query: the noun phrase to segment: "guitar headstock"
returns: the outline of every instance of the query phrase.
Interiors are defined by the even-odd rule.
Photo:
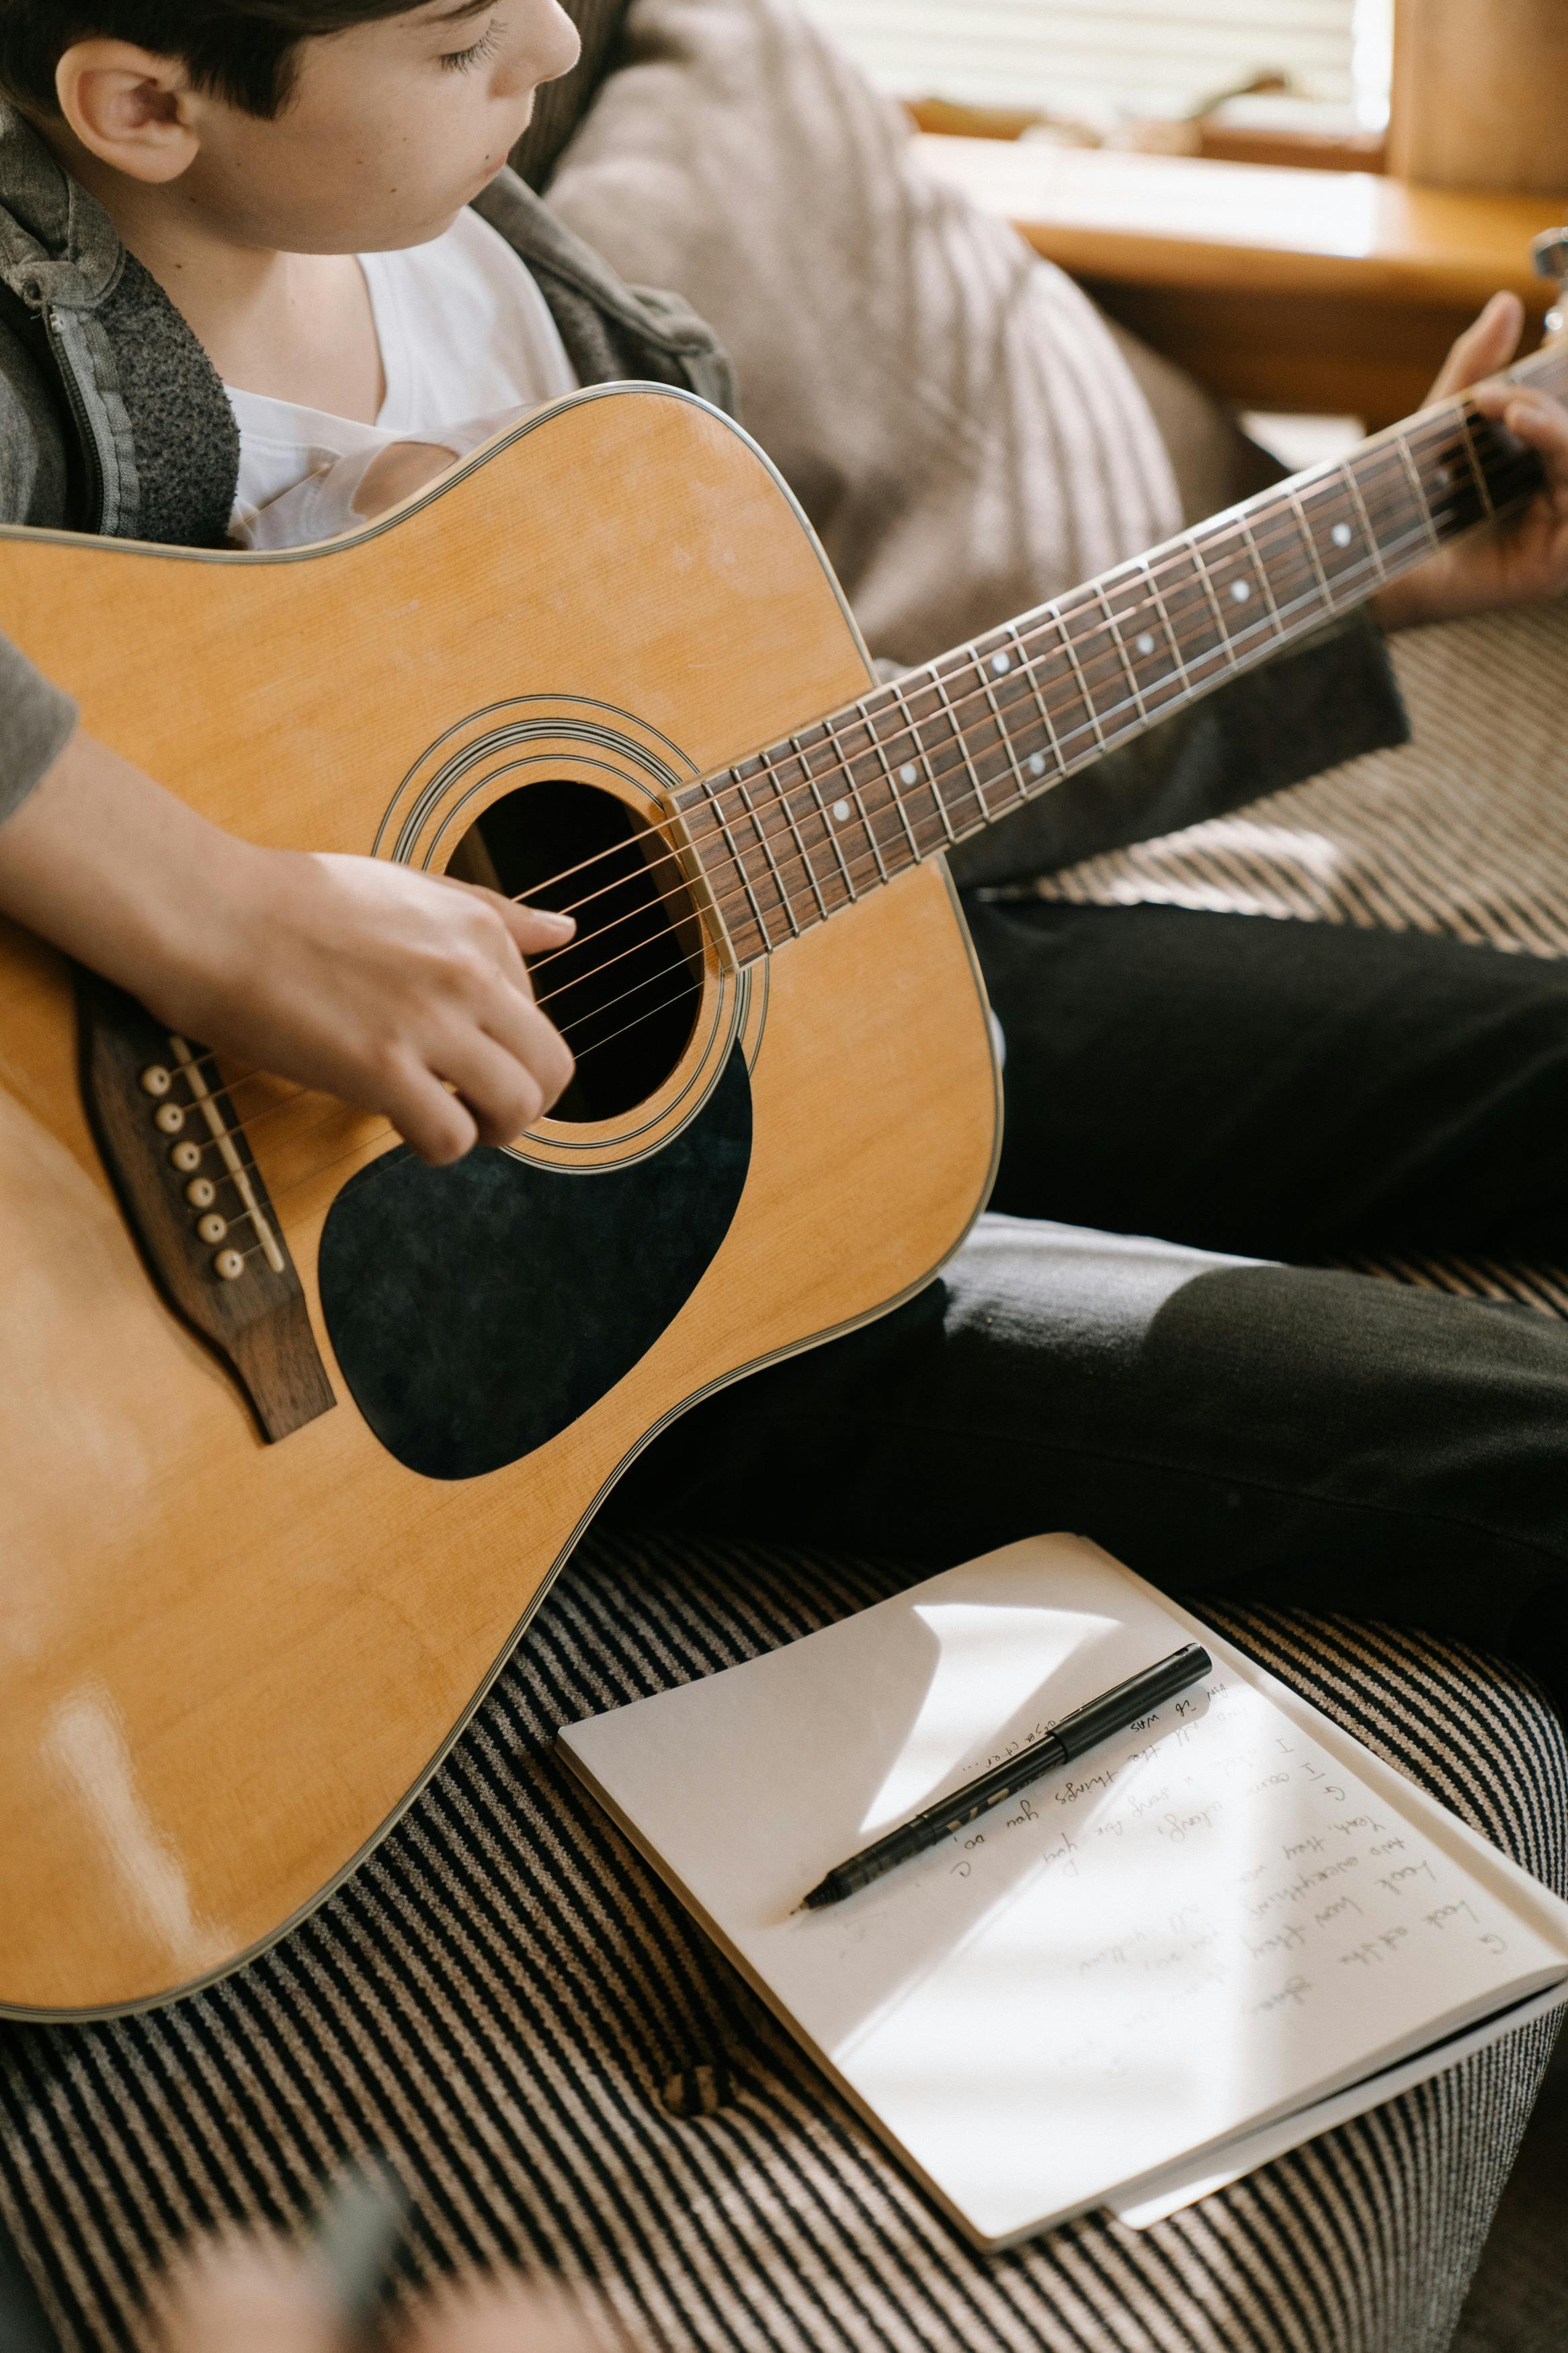
[[[1568,332],[1568,226],[1546,230],[1533,239],[1531,249],[1537,274],[1554,282],[1558,299],[1543,322],[1543,340],[1547,344],[1562,341]]]

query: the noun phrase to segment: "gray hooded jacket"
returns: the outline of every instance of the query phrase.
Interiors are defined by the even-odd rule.
[[[238,431],[222,384],[204,349],[156,281],[122,246],[105,210],[65,172],[25,118],[0,102],[0,521],[192,546],[223,543],[238,480]],[[1405,718],[1377,630],[1356,618],[1335,626],[1102,761],[1068,794],[1048,794],[954,855],[960,881],[984,884],[1039,873],[1121,842],[1173,829],[1405,735]],[[475,206],[512,246],[538,281],[582,384],[633,379],[679,385],[732,411],[733,376],[710,332],[677,296],[626,286],[510,171],[502,172]],[[0,639],[0,822],[47,769],[73,724],[73,708]]]

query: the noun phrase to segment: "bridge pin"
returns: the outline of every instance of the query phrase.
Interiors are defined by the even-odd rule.
[[[226,1238],[228,1229],[227,1222],[222,1215],[215,1211],[202,1217],[198,1222],[197,1230],[200,1239],[208,1245],[219,1243]]]
[[[242,1254],[237,1250],[230,1248],[219,1252],[214,1263],[218,1276],[226,1282],[235,1281],[245,1272],[245,1262]]]
[[[185,1113],[183,1106],[172,1102],[165,1102],[160,1105],[154,1115],[154,1124],[165,1134],[178,1134],[184,1127]]]
[[[210,1209],[216,1198],[216,1188],[212,1180],[197,1176],[184,1188],[185,1198],[192,1206],[199,1210]],[[189,1150],[195,1147],[181,1147]]]
[[[200,1169],[203,1148],[195,1142],[187,1140],[177,1145],[173,1149],[170,1155],[173,1166],[182,1174],[188,1174]]]
[[[167,1095],[173,1084],[173,1075],[166,1067],[155,1064],[143,1069],[140,1074],[139,1083],[142,1091],[152,1097],[160,1098]]]

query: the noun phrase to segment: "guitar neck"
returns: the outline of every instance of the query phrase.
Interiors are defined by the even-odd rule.
[[[1465,533],[1522,506],[1540,482],[1538,461],[1519,442],[1457,398],[1372,438],[1342,462],[1313,468],[924,667],[679,793],[675,803],[740,963],[752,963],[923,860],[971,837],[1143,731],[1347,610]],[[1568,394],[1568,351],[1553,344],[1511,370],[1512,379]]]

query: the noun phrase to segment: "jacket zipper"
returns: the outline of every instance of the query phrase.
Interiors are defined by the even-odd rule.
[[[105,510],[107,474],[101,442],[78,379],[57,310],[50,306],[45,313],[46,332],[65,391],[83,456],[87,480],[87,512],[80,528],[89,533],[101,533]]]

